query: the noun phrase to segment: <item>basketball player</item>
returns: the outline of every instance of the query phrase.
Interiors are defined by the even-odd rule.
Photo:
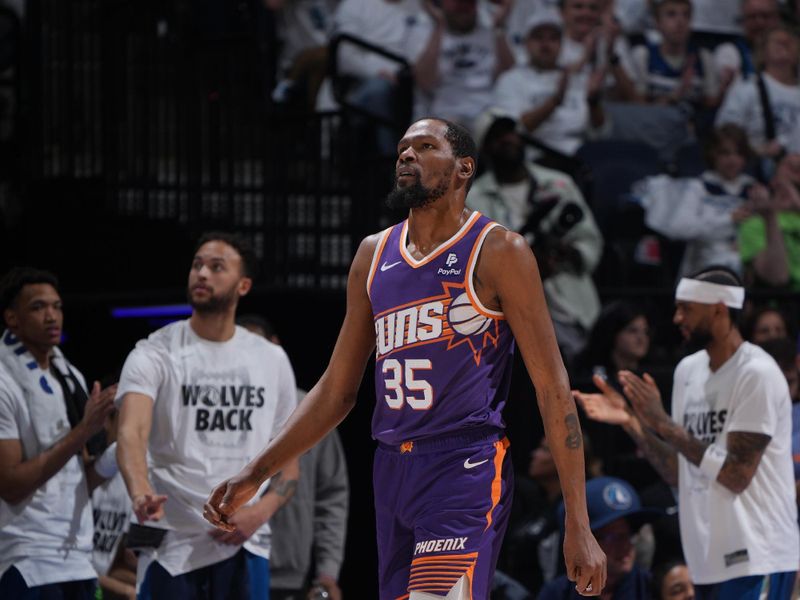
[[[642,378],[623,370],[618,377],[633,408],[598,375],[594,379],[602,394],[575,393],[591,418],[623,426],[667,483],[678,488],[681,540],[698,599],[758,600],[768,580],[769,600],[790,600],[800,555],[791,450],[791,403],[788,386],[777,363],[761,348],[743,341],[736,322],[746,294],[736,274],[722,267],[713,267],[680,281],[676,291],[675,321],[687,342],[698,350],[681,361],[674,372],[671,418],[664,410],[658,389],[649,374]]]
[[[510,508],[512,472],[501,415],[508,388],[515,337],[533,379],[551,448],[558,467],[567,509],[564,549],[569,576],[583,595],[599,595],[605,582],[605,557],[590,532],[586,505],[581,431],[544,299],[536,262],[524,239],[465,207],[465,198],[476,169],[475,144],[463,128],[436,118],[414,122],[399,143],[395,186],[388,199],[389,206],[409,208],[409,219],[361,242],[349,276],[347,313],[327,371],[299,406],[281,433],[240,474],[215,487],[205,507],[204,517],[226,531],[240,506],[256,492],[261,482],[285,462],[315,444],[347,415],[353,406],[368,357],[376,350],[376,403],[371,430],[379,445],[374,460],[380,599],[488,599],[490,584]]]
[[[199,503],[221,473],[236,473],[277,433],[296,406],[295,378],[284,350],[234,323],[238,299],[250,291],[256,256],[241,238],[227,233],[209,233],[199,240],[189,273],[187,295],[193,310],[190,318],[167,325],[140,342],[129,355],[122,370],[117,397],[120,407],[117,456],[137,520],[145,527],[131,527],[130,538],[138,537],[137,547],[145,546],[138,557],[137,590],[142,598],[175,600],[186,598],[268,599],[269,518],[291,497],[297,482],[298,460],[287,461],[282,473],[275,472],[268,490],[230,519],[228,533],[209,527],[199,514]]]

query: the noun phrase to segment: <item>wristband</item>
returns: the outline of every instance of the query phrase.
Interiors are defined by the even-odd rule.
[[[118,473],[118,467],[116,459],[116,450],[117,444],[114,442],[106,448],[104,452],[97,458],[93,465],[95,472],[104,479],[109,479]]]
[[[706,450],[699,465],[699,469],[712,481],[716,481],[728,454],[725,449],[712,443]]]

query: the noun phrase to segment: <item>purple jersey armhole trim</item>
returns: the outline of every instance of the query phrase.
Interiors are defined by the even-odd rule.
[[[503,226],[495,222],[491,222],[486,225],[476,241],[469,259],[464,283],[468,298],[473,306],[477,311],[485,316],[495,319],[505,319],[504,314],[500,311],[494,311],[487,308],[481,303],[476,292],[473,287],[473,277],[475,265],[476,265],[486,237],[493,229]]]
[[[374,252],[370,268],[366,285],[366,289],[368,296],[371,300],[371,287],[378,264],[387,240],[394,226],[391,226],[379,234],[380,236]]]

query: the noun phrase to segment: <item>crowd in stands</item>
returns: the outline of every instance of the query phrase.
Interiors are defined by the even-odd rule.
[[[671,319],[638,301],[603,302],[602,288],[659,284],[672,288],[679,278],[716,264],[740,276],[753,293],[743,311],[742,336],[773,356],[786,379],[792,399],[792,452],[796,485],[800,492],[800,358],[795,293],[800,287],[800,0],[263,0],[275,16],[283,49],[275,59],[278,76],[271,99],[275,106],[308,111],[338,109],[343,101],[368,113],[369,148],[378,156],[395,154],[404,84],[413,85],[411,115],[448,118],[470,128],[481,150],[480,170],[468,197],[468,205],[524,236],[536,254],[555,331],[575,389],[591,390],[597,375],[622,394],[618,372],[649,373],[668,403],[673,369],[681,351],[668,331]],[[583,416],[590,523],[609,559],[609,582],[612,598],[695,598],[678,533],[676,489],[664,483],[623,428]],[[553,460],[544,438],[532,451],[529,465],[520,465],[512,519],[500,559],[494,599],[571,598],[561,554],[560,488]],[[94,490],[95,563],[106,597],[135,597],[135,555],[125,547],[122,525],[132,513],[121,476],[112,467],[109,480]],[[325,573],[310,573],[307,551],[296,574],[280,585],[276,597],[295,598],[310,580],[325,580]],[[341,505],[346,506],[346,485],[338,439],[332,438],[328,469],[337,473]],[[329,44],[336,34],[349,34],[367,45],[344,43],[332,57]],[[104,438],[112,445],[116,438],[116,411],[108,407]],[[335,592],[343,541],[338,540],[329,579]],[[104,420],[95,416],[92,433],[98,433]],[[74,447],[61,465],[75,458]],[[328,67],[337,64],[335,81]]]
[[[414,116],[436,115],[456,121],[471,129],[481,149],[480,173],[468,197],[468,205],[525,236],[537,254],[549,306],[574,387],[589,390],[597,373],[621,390],[615,374],[622,370],[651,373],[668,399],[678,346],[666,330],[670,321],[633,302],[602,303],[595,286],[615,287],[657,284],[670,287],[686,276],[710,265],[722,265],[741,276],[757,298],[745,307],[744,338],[764,347],[779,363],[797,403],[798,351],[794,304],[782,310],[789,293],[800,289],[800,49],[797,2],[746,0],[720,3],[709,0],[372,0],[344,0],[329,9],[329,36],[345,32],[382,47],[407,61],[391,63],[364,49],[341,51],[339,73],[349,75],[349,101],[389,118],[398,110],[397,74],[405,69],[414,83]],[[611,475],[633,497],[661,510],[659,518],[626,518],[606,551],[625,583],[612,597],[690,598],[695,593],[682,556],[673,491],[659,479],[630,438],[619,427],[589,420],[584,425],[593,453],[590,476]],[[515,511],[500,564],[497,598],[566,597],[558,582],[558,485],[545,442],[533,451],[528,469],[521,466]],[[375,152],[392,155],[394,138],[377,128]],[[336,108],[332,93],[318,97],[317,108]],[[800,430],[798,404],[794,404],[794,431]],[[641,573],[646,586],[635,592]],[[795,458],[800,436],[793,437]]]

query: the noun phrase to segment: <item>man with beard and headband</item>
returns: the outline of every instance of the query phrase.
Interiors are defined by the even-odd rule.
[[[566,506],[564,551],[568,575],[582,595],[599,595],[605,583],[605,557],[590,531],[585,494],[582,440],[576,411],[547,310],[535,259],[525,239],[464,206],[476,165],[476,144],[462,127],[435,117],[414,122],[399,142],[395,186],[387,199],[389,206],[408,208],[408,219],[366,239],[361,244],[351,265],[346,316],[327,370],[303,400],[278,437],[240,473],[214,488],[203,511],[207,519],[226,532],[235,526],[238,511],[282,464],[305,451],[331,430],[352,410],[368,358],[376,352],[376,398],[371,431],[378,443],[373,468],[377,528],[379,599],[487,599],[509,513],[513,480],[501,413],[506,400],[515,339],[533,380],[549,443],[561,480]]]
[[[238,300],[251,290],[256,261],[251,247],[237,235],[210,232],[199,240],[188,275],[188,298],[193,310],[190,318],[165,326],[138,343],[124,364],[116,397],[120,408],[117,456],[138,523],[131,526],[128,545],[141,547],[136,584],[140,597],[152,599],[205,598],[268,599],[269,583],[270,517],[292,497],[299,473],[298,460],[289,460],[255,491],[255,498],[228,520],[229,531],[210,528],[199,511],[210,487],[222,477],[235,474],[274,437],[296,406],[295,378],[287,356],[280,347],[234,324]]]
[[[791,402],[788,386],[777,363],[761,348],[743,340],[736,323],[746,295],[739,278],[725,267],[710,267],[691,277],[682,279],[677,287],[674,321],[694,352],[682,360],[675,369],[672,399],[672,418],[665,412],[654,380],[646,373],[643,379],[626,370],[617,374],[628,402],[598,375],[593,378],[601,394],[574,393],[591,419],[620,425],[627,431],[666,482],[678,488],[682,545],[698,599],[757,599],[767,584],[769,600],[790,600],[800,555],[791,447]]]

